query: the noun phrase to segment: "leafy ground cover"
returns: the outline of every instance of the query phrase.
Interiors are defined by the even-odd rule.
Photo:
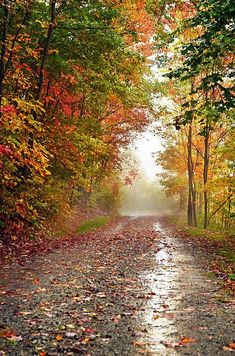
[[[235,269],[235,235],[232,230],[225,231],[207,230],[197,227],[190,227],[183,223],[182,220],[174,218],[169,218],[165,221],[173,228],[174,233],[179,235],[183,238],[189,243],[194,245],[198,249],[202,250],[207,259],[208,263],[212,266],[214,273],[222,279],[230,290],[235,291],[234,277]]]
[[[28,257],[19,265],[17,261],[1,270],[0,275],[2,286],[0,297],[1,314],[0,333],[0,354],[5,356],[32,355],[48,356],[59,355],[77,355],[81,354],[89,356],[138,355],[225,355],[234,349],[232,323],[233,318],[232,309],[234,302],[230,296],[223,291],[217,281],[208,277],[209,270],[204,263],[204,253],[180,237],[174,236],[172,228],[166,226],[154,216],[138,218],[121,217],[97,230],[73,238],[67,246],[36,257]]]
[[[105,217],[106,212],[100,208],[89,209],[79,206],[79,207],[60,212],[60,214],[50,219],[47,219],[40,229],[25,229],[23,234],[7,240],[4,244],[0,242],[0,263],[7,264],[15,260],[21,261],[22,259],[29,258],[29,256],[37,255],[41,253],[46,253],[64,246],[68,246],[74,242],[74,237],[78,238],[78,234],[77,230],[88,228],[101,226],[111,220],[111,217]]]

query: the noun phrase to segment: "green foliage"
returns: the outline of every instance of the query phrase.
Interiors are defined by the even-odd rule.
[[[230,250],[231,249],[225,248],[221,248],[218,250],[218,254],[226,258],[227,261],[230,262],[235,263],[235,252]]]
[[[11,2],[6,7],[4,1],[0,6],[1,35],[0,40],[0,168],[0,218],[7,233],[7,227],[18,225],[37,224],[41,220],[56,213],[70,204],[76,204],[92,192],[97,193],[94,202],[112,210],[117,204],[117,194],[112,197],[112,188],[105,186],[103,192],[100,186],[118,167],[121,147],[129,143],[132,131],[140,131],[148,122],[147,113],[150,107],[149,93],[150,89],[146,83],[147,66],[145,53],[138,48],[139,40],[136,30],[139,26],[138,21],[143,21],[150,15],[142,8],[143,16],[139,19],[139,8],[131,1],[123,2],[103,1],[63,1],[20,0]],[[147,27],[141,42],[148,44],[152,35],[151,26]]]
[[[103,183],[96,187],[90,198],[89,203],[92,206],[97,206],[97,205],[101,208],[107,211],[115,213],[119,210],[121,202],[121,194],[120,189],[121,183],[118,178],[119,177],[113,176],[111,176],[104,180]]]
[[[80,225],[77,230],[77,234],[82,234],[91,231],[95,230],[105,225],[110,221],[110,217],[106,216],[102,216],[85,222]]]
[[[194,82],[191,91],[191,95],[195,97],[196,94],[203,95],[204,99],[194,110],[190,110],[191,103],[186,99],[184,104],[186,109],[183,124],[191,121],[193,113],[198,113],[201,117],[201,113],[207,111],[206,109],[209,105],[212,109],[211,115],[212,121],[217,121],[223,118],[222,114],[227,112],[235,107],[234,84],[235,75],[234,66],[235,30],[235,6],[234,1],[230,0],[223,1],[211,0],[201,0],[195,3],[195,16],[185,21],[180,31],[194,31],[194,36],[181,47],[181,54],[184,62],[166,75],[171,79],[178,78],[182,81],[189,81]],[[179,29],[177,27],[176,36]]]

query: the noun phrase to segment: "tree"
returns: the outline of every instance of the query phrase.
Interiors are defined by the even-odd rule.
[[[131,141],[131,133],[142,130],[149,121],[148,111],[151,107],[149,89],[146,77],[148,73],[147,56],[150,52],[152,36],[154,32],[154,19],[146,10],[145,1],[122,1],[44,0],[19,1],[3,0],[0,7],[1,27],[0,88],[0,131],[1,143],[0,148],[1,170],[1,222],[7,226],[13,222],[20,225],[34,222],[56,210],[56,204],[61,204],[58,192],[62,188],[65,192],[63,199],[70,204],[70,198],[75,201],[75,196],[88,195],[111,175],[119,165],[121,148]],[[46,196],[51,191],[50,199],[51,204]]]

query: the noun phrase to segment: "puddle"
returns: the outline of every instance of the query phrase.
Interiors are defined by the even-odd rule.
[[[150,301],[148,302],[144,311],[140,317],[144,329],[148,330],[147,334],[142,336],[141,340],[146,343],[146,349],[150,354],[163,355],[168,355],[166,348],[163,343],[166,342],[176,342],[176,338],[177,330],[174,319],[174,313],[177,307],[179,301],[177,280],[179,275],[171,253],[168,246],[170,242],[168,238],[160,224],[156,224],[154,228],[157,231],[161,233],[162,239],[158,246],[160,250],[155,253],[155,267],[153,271],[142,275],[144,286],[154,294]],[[174,350],[169,350],[171,355],[177,355],[178,353]]]
[[[216,305],[213,301],[213,294],[215,290],[215,285],[205,277],[205,272],[201,266],[196,262],[195,258],[185,244],[179,239],[173,237],[158,223],[154,227],[161,237],[153,256],[153,266],[151,272],[143,273],[141,277],[144,287],[152,294],[151,299],[147,300],[144,306],[144,310],[139,313],[139,321],[141,325],[142,332],[139,339],[143,344],[143,350],[139,352],[150,355],[198,355],[198,347],[203,347],[203,342],[208,343],[208,335],[206,330],[212,329],[212,333],[216,332],[216,324],[218,319],[216,315],[218,309]],[[197,340],[195,343],[183,345],[178,344],[185,338],[191,338]],[[219,347],[215,343],[214,348]],[[212,352],[207,355],[214,355]]]

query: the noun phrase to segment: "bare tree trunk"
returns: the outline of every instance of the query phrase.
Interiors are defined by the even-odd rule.
[[[193,173],[193,183],[192,200],[193,200],[192,203],[193,220],[193,225],[196,226],[197,226],[197,198],[196,188],[194,180],[194,170]],[[192,165],[193,167],[193,163],[192,161]]]
[[[184,203],[183,194],[184,193],[180,192],[180,210],[181,212],[184,208]]]
[[[230,225],[230,223],[231,219],[230,221],[231,211],[231,200],[232,194],[230,194],[228,201],[228,207],[229,217],[228,228]],[[230,188],[229,191],[230,192],[231,192]]]
[[[205,130],[204,151],[204,164],[203,173],[204,193],[204,223],[203,225],[204,229],[207,229],[208,225],[208,199],[207,184],[208,180],[209,162],[209,139],[210,129],[208,123],[207,124]]]
[[[188,152],[187,157],[188,177],[188,225],[192,226],[196,226],[197,222],[196,221],[196,193],[194,187],[194,173],[193,169],[192,150],[192,121],[189,125],[188,136],[188,142],[187,146]]]
[[[229,212],[231,212],[231,198],[233,194],[231,193],[219,206],[210,216],[208,220],[209,222],[211,218],[226,204],[227,201],[228,203]],[[221,215],[224,216],[224,215],[225,214]]]

